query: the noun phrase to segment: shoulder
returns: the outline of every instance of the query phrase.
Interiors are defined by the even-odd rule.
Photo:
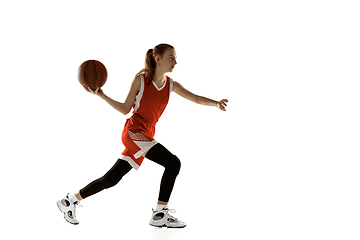
[[[166,75],[165,74],[166,80],[166,81],[172,85],[174,81],[172,78]]]
[[[139,74],[138,76],[137,74],[133,80],[133,83],[140,83],[142,78],[143,78],[142,75]]]
[[[137,75],[133,80],[132,85],[132,89],[139,91],[140,89],[142,80],[141,75]]]
[[[177,91],[183,88],[183,86],[179,83],[175,81],[173,81],[172,85],[173,83],[173,87],[172,91],[176,92]]]
[[[141,82],[145,81],[144,80],[144,76],[142,75],[139,75],[135,76],[135,77],[133,81],[133,83],[134,83],[140,86]]]

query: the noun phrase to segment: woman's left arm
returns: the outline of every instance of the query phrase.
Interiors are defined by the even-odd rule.
[[[178,82],[174,81],[173,84],[173,91],[182,97],[195,103],[208,106],[214,106],[219,108],[220,110],[225,111],[226,111],[226,108],[224,108],[228,105],[225,103],[229,101],[227,99],[223,99],[219,101],[217,101],[204,97],[194,94],[186,89],[180,84]]]

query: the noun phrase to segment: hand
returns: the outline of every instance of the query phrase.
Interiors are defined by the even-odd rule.
[[[104,95],[103,90],[102,92],[101,88],[97,88],[95,91],[93,90],[89,87],[87,87],[83,86],[86,91],[98,96]]]
[[[228,105],[225,103],[229,101],[227,99],[224,99],[220,100],[217,104],[217,106],[220,110],[225,111],[226,111],[226,108],[224,108]]]

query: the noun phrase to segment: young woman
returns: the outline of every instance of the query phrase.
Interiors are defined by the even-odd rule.
[[[159,44],[153,49],[149,49],[146,54],[145,67],[135,77],[133,81],[128,95],[124,103],[118,102],[105,95],[101,89],[97,89],[93,92],[90,88],[85,90],[98,96],[124,115],[128,114],[133,107],[134,109],[133,115],[126,121],[122,135],[122,139],[125,149],[120,157],[113,167],[102,177],[90,183],[75,194],[69,194],[64,198],[57,202],[58,207],[64,214],[65,219],[70,223],[75,224],[80,224],[76,217],[76,206],[84,199],[105,189],[115,186],[122,178],[126,174],[133,168],[138,169],[141,165],[145,157],[148,159],[161,165],[165,168],[160,185],[160,189],[157,206],[153,213],[150,221],[150,225],[158,227],[179,228],[186,227],[185,223],[178,220],[169,214],[168,202],[177,176],[180,170],[181,163],[179,159],[158,142],[154,139],[155,129],[155,125],[162,114],[168,102],[170,94],[172,91],[185,98],[198,104],[217,107],[224,112],[227,100],[216,101],[196,95],[188,91],[184,87],[164,74],[172,71],[177,63],[175,49],[171,45],[165,44]]]

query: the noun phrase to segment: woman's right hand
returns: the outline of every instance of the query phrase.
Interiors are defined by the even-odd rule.
[[[89,87],[87,87],[83,86],[86,91],[91,93],[100,97],[103,95],[104,95],[104,94],[101,88],[97,88],[95,91],[93,90]]]

